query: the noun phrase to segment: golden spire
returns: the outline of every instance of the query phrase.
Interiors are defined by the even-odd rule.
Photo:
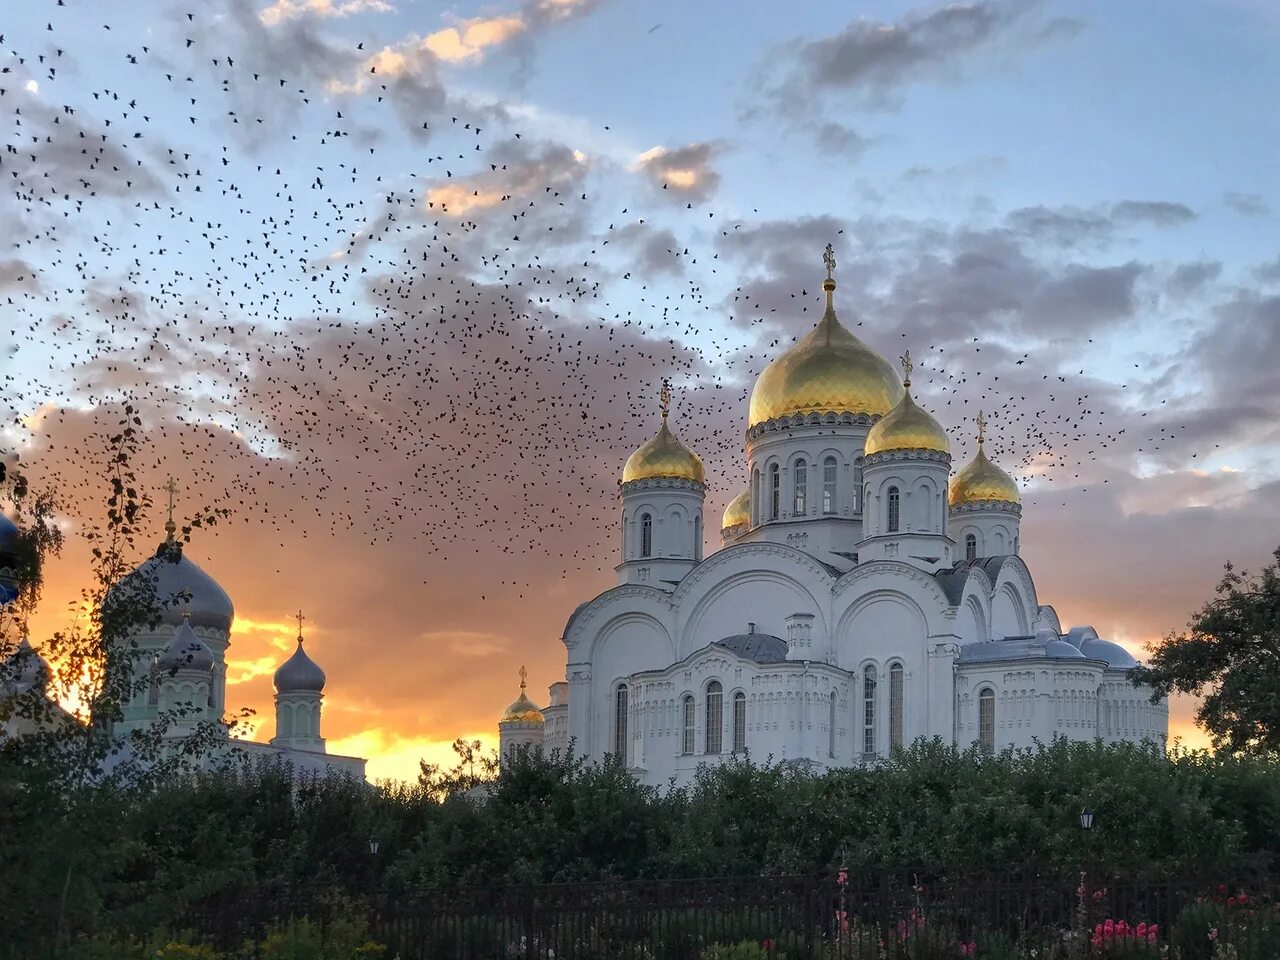
[[[823,261],[827,272],[827,276],[823,283],[823,289],[826,294],[826,314],[834,317],[833,294],[836,287],[836,282],[833,277],[833,273],[836,266],[836,261],[832,244],[828,242],[823,254]]]
[[[522,695],[526,688],[527,671],[524,665],[522,665],[519,671],[519,675],[521,680],[520,685]]]
[[[176,525],[173,519],[174,496],[178,491],[178,486],[171,475],[163,489],[168,492],[168,502],[167,519],[165,525],[166,537],[166,543],[173,543],[176,530]]]
[[[975,422],[978,430],[977,441],[980,447],[984,443],[987,421],[981,409],[977,414]]]
[[[298,623],[298,634],[297,639],[300,645],[303,641],[303,629],[304,615],[300,609],[296,615],[296,619]]]
[[[908,348],[899,359],[904,371],[903,383],[905,388],[909,388],[911,383],[911,375],[914,365]]]
[[[663,378],[660,392],[660,403],[662,416],[664,424],[668,417],[671,397],[670,379]]]

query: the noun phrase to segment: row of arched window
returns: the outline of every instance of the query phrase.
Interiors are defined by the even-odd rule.
[[[716,680],[710,680],[704,689],[704,709],[705,719],[703,752],[707,754],[721,754],[724,750],[724,696],[722,684]],[[626,757],[628,742],[629,689],[626,683],[619,683],[615,689],[614,752]],[[737,690],[732,698],[731,752],[740,753],[746,750],[746,694]],[[693,694],[686,694],[682,701],[682,754],[692,754],[697,751],[696,736],[697,707]]]
[[[800,457],[794,461],[791,468],[790,515],[796,517],[815,515],[835,515],[838,511],[838,459],[834,456],[828,456],[821,462],[816,493],[817,504],[810,495],[810,474],[808,461]],[[759,469],[754,469],[752,477],[752,503],[757,512],[756,522],[760,523],[780,519],[783,513],[783,488],[780,464],[775,462],[769,465],[763,480]],[[855,463],[854,491],[860,489],[861,457]]]

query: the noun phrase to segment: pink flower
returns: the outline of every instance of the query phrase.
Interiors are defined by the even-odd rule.
[[[1147,934],[1146,939],[1149,944],[1153,945],[1157,943],[1157,938],[1156,934],[1154,930],[1149,930]]]
[[[842,885],[846,885],[848,882],[848,875],[847,871],[842,869],[837,873],[837,882]]]
[[[1248,896],[1244,893],[1239,893],[1236,898],[1237,904],[1244,905],[1248,903]]]
[[[1228,907],[1235,907],[1237,901],[1235,896],[1228,897],[1226,902]]]
[[[1210,930],[1207,938],[1211,941],[1216,941],[1218,937],[1218,931],[1216,927]]]
[[[1148,929],[1146,922],[1141,922],[1137,925],[1136,934],[1139,937],[1145,937]]]
[[[761,943],[761,947],[768,953],[772,953],[774,949],[774,941],[771,939],[766,939]]]

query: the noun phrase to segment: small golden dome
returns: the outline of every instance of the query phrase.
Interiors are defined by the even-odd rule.
[[[864,449],[865,456],[887,451],[918,449],[934,451],[949,455],[949,440],[945,431],[935,418],[916,404],[910,392],[910,356],[908,351],[902,358],[906,374],[902,399],[890,412],[874,424],[868,433]]]
[[[889,362],[869,348],[838,322],[833,305],[834,280],[829,279],[822,284],[827,295],[826,309],[820,322],[792,348],[766,366],[754,385],[749,408],[749,428],[773,419],[801,413],[847,413],[884,416],[897,404],[903,393],[902,385]]]
[[[750,489],[743,489],[736,497],[731,500],[724,512],[722,522],[722,531],[742,525],[750,525],[751,516]]]
[[[705,480],[703,464],[697,455],[681,443],[669,429],[667,423],[670,395],[669,385],[664,381],[662,391],[662,424],[657,434],[634,452],[625,463],[622,478],[622,483],[651,478],[674,478],[688,480],[702,484]]]
[[[997,501],[1020,505],[1020,495],[1016,483],[1011,476],[987,458],[983,448],[985,433],[985,421],[979,412],[978,417],[978,450],[974,458],[951,479],[948,492],[948,502],[950,506],[983,501]]]
[[[541,725],[545,723],[545,718],[542,712],[525,694],[527,672],[523,665],[520,670],[521,683],[520,687],[521,691],[519,697],[506,708],[498,721],[500,726],[512,723],[532,723]]]

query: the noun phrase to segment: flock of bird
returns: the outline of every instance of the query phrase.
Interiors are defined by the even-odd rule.
[[[100,510],[103,438],[126,400],[138,408],[149,439],[134,467],[157,488],[173,473],[191,490],[184,508],[227,507],[236,523],[262,524],[283,541],[326,531],[371,542],[411,537],[426,558],[458,553],[547,557],[566,574],[612,566],[616,481],[625,456],[657,428],[657,385],[668,376],[678,387],[672,425],[708,465],[713,504],[727,502],[743,484],[742,448],[748,397],[757,372],[815,322],[823,243],[834,240],[848,263],[860,255],[848,236],[814,237],[811,271],[766,278],[728,251],[733,234],[769,225],[722,213],[711,197],[594,163],[510,111],[448,92],[427,66],[410,76],[372,55],[373,43],[265,26],[235,2],[220,16],[211,4],[153,24],[94,23],[118,8],[34,0],[0,40],[0,202],[6,226],[0,285],[9,336],[2,361],[5,432],[32,475],[57,488],[72,509]],[[887,357],[906,347],[924,357],[916,395],[962,440],[977,409],[994,410],[991,453],[1013,473],[1069,486],[1118,444],[1159,446],[1178,428],[1161,425],[1140,441],[1111,426],[1097,379],[1037,369],[1036,358],[970,337],[948,344],[913,343],[869,316],[848,324]],[[622,191],[595,189],[606,175],[631,179]]]

